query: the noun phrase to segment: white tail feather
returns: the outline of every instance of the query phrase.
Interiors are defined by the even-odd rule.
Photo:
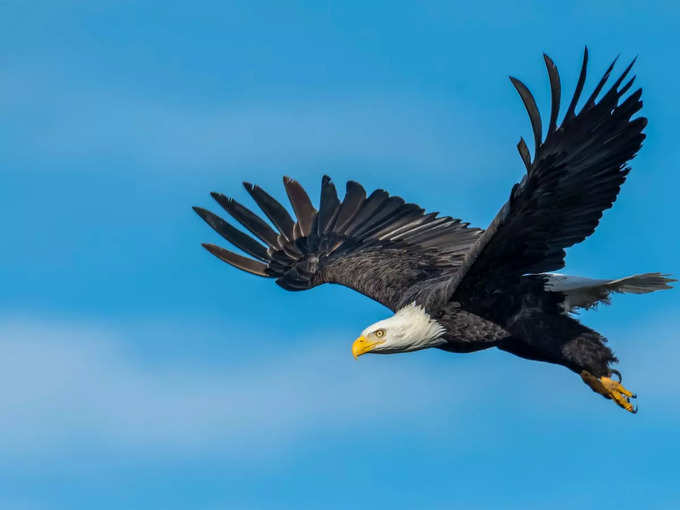
[[[589,309],[600,303],[609,304],[611,292],[642,294],[664,289],[671,289],[669,283],[676,281],[668,276],[660,273],[645,273],[612,280],[595,279],[551,273],[545,273],[546,280],[545,285],[546,290],[553,292],[559,292],[565,295],[563,306],[566,312],[570,312],[577,308]]]

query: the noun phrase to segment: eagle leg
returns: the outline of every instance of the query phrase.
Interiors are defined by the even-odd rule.
[[[619,381],[614,380],[609,377],[596,377],[586,370],[583,370],[580,374],[583,380],[593,391],[602,395],[606,398],[614,400],[615,403],[624,409],[634,414],[637,413],[637,407],[632,405],[630,399],[637,397],[622,385],[619,372],[615,372],[619,377]]]

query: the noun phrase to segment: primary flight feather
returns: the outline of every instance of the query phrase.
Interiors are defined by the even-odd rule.
[[[611,292],[645,293],[668,288],[673,279],[659,273],[647,273],[607,281],[551,273],[565,266],[565,249],[592,234],[605,210],[611,207],[629,171],[627,164],[641,147],[647,119],[635,116],[642,107],[640,88],[627,95],[635,78],[627,78],[634,60],[599,98],[615,65],[613,61],[577,114],[576,110],[585,83],[588,55],[586,48],[576,89],[562,120],[558,126],[561,86],[558,70],[550,58],[545,56],[552,97],[547,133],[543,139],[542,120],[532,94],[521,81],[511,78],[528,112],[534,136],[535,153],[532,157],[523,138],[518,147],[527,174],[512,188],[509,199],[486,230],[471,227],[459,219],[428,212],[380,189],[368,195],[360,184],[349,180],[342,202],[330,177],[323,176],[318,211],[299,182],[284,177],[284,186],[296,218],[259,186],[243,184],[270,223],[239,203],[217,192],[211,195],[252,237],[204,208],[193,208],[212,228],[248,257],[209,243],[203,247],[222,260],[254,275],[272,278],[286,290],[305,290],[324,283],[337,283],[351,288],[389,307],[395,315],[366,328],[352,345],[352,354],[405,352],[432,347],[463,353],[496,347],[521,357],[563,365],[577,373],[594,390],[630,412],[637,412],[630,400],[636,396],[621,385],[620,373],[611,366],[617,361],[602,335],[579,323],[570,312],[609,302]]]

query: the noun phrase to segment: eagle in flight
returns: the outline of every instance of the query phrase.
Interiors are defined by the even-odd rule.
[[[345,285],[385,305],[395,314],[364,329],[351,348],[355,358],[366,353],[399,353],[434,347],[461,354],[495,347],[524,358],[562,365],[580,375],[593,390],[633,413],[638,410],[630,401],[636,396],[621,384],[621,374],[611,366],[618,361],[602,335],[578,322],[572,312],[609,302],[612,292],[641,294],[668,288],[673,279],[660,273],[648,273],[609,280],[578,277],[552,273],[565,266],[565,249],[592,235],[604,211],[612,206],[628,173],[628,163],[642,146],[647,118],[635,115],[642,107],[640,88],[628,94],[635,77],[626,80],[634,60],[602,95],[616,60],[611,64],[577,114],[576,107],[584,87],[588,56],[586,48],[575,92],[559,125],[558,119],[561,96],[560,76],[552,60],[544,54],[551,91],[551,108],[546,137],[542,138],[542,120],[533,96],[521,81],[511,78],[528,112],[533,132],[535,151],[532,157],[523,138],[516,145],[527,172],[485,231],[451,217],[441,217],[379,189],[368,195],[360,184],[349,180],[342,202],[329,176],[322,177],[318,211],[299,182],[286,177],[282,180],[295,217],[259,186],[243,184],[270,223],[236,201],[219,193],[211,193],[221,207],[255,237],[248,235],[204,208],[193,208],[220,235],[250,257],[210,244],[202,245],[213,255],[237,268],[262,277],[274,278],[282,288],[299,292],[327,282]]]

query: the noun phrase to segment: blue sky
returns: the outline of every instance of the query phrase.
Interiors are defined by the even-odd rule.
[[[254,181],[282,199],[281,175],[297,177],[316,198],[324,171],[340,185],[349,178],[485,227],[523,172],[514,146],[520,136],[531,139],[527,114],[506,76],[513,74],[528,84],[545,111],[549,90],[541,53],[551,54],[561,71],[565,97],[573,90],[584,44],[591,49],[590,88],[614,56],[640,57],[635,68],[650,122],[647,139],[620,198],[591,239],[569,251],[566,273],[616,277],[643,271],[679,272],[677,226],[680,147],[677,143],[679,8],[671,2],[478,3],[424,2],[60,2],[6,0],[0,3],[0,138],[3,241],[0,262],[0,505],[3,509],[144,508],[184,509],[377,508],[680,508],[678,338],[680,302],[676,291],[616,298],[614,306],[583,314],[582,320],[609,337],[627,384],[640,395],[640,413],[633,417],[593,393],[567,369],[525,361],[495,350],[466,356],[433,351],[352,359],[349,346],[360,330],[388,314],[380,305],[339,286],[288,294],[269,281],[231,270],[199,247],[219,239],[190,209],[191,205],[213,206],[208,193],[217,189],[248,203],[240,181]]]

